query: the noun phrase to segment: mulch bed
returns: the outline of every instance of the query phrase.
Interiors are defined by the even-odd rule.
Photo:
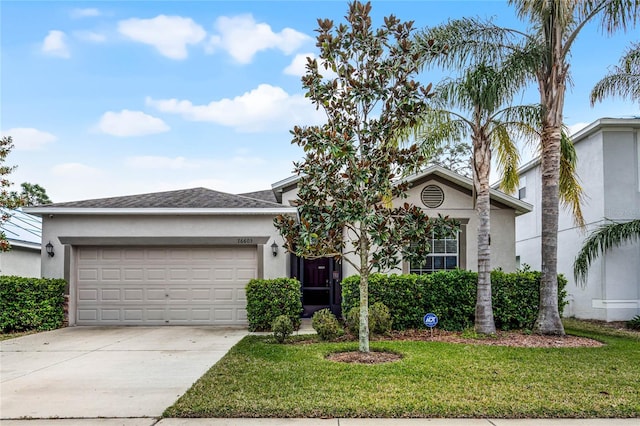
[[[516,331],[498,331],[494,336],[484,336],[477,338],[463,337],[461,332],[451,332],[440,330],[434,330],[433,335],[427,330],[407,330],[403,331],[394,331],[389,336],[373,337],[371,341],[428,341],[478,345],[487,345],[532,348],[566,348],[589,347],[602,347],[603,343],[589,338],[574,336],[547,336],[532,334],[527,334]],[[377,364],[397,361],[403,357],[398,354],[389,352],[375,351],[364,353],[356,351],[333,353],[327,356],[328,360],[338,362],[368,364]]]

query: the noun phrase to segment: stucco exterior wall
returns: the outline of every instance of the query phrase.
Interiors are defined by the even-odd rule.
[[[405,201],[423,208],[429,216],[436,216],[440,214],[466,222],[465,230],[466,242],[465,240],[466,252],[460,255],[464,258],[464,263],[460,267],[477,272],[477,233],[478,221],[477,214],[473,206],[473,200],[471,192],[447,183],[439,179],[429,179],[416,185],[409,190],[407,199],[399,202]],[[508,272],[516,271],[515,255],[515,211],[510,208],[504,208],[492,202],[491,209],[491,265],[493,269],[500,268]],[[435,185],[441,188],[444,194],[444,201],[440,207],[431,209],[423,205],[421,198],[421,192],[426,185]]]
[[[598,128],[574,142],[578,158],[577,173],[586,196],[581,207],[587,227],[585,231],[576,227],[571,212],[564,207],[560,209],[558,241],[558,272],[563,274],[568,280],[567,288],[569,303],[564,312],[564,316],[611,321],[628,319],[640,313],[640,244],[633,244],[611,251],[595,260],[589,269],[588,280],[584,285],[576,284],[573,275],[573,262],[586,237],[604,222],[605,218],[616,220],[626,220],[640,217],[640,187],[638,141],[638,130],[625,126],[617,127],[609,125],[602,128]],[[534,211],[516,218],[516,252],[521,264],[527,263],[534,269],[539,270],[541,266],[541,184],[540,165],[521,173],[527,181],[527,195],[522,199],[534,205]]]
[[[13,245],[11,250],[7,252],[0,252],[0,275],[13,275],[25,277],[40,277],[41,265],[41,261],[40,250],[21,247]]]
[[[188,243],[188,238],[217,237],[231,237],[242,240],[247,237],[269,237],[262,249],[262,269],[264,278],[283,277],[287,275],[287,257],[282,247],[283,241],[275,229],[272,216],[211,216],[177,215],[173,216],[157,215],[150,216],[82,215],[69,216],[55,215],[51,217],[43,217],[43,242],[52,242],[56,255],[50,259],[45,252],[42,256],[42,273],[44,277],[65,278],[65,260],[67,271],[74,270],[69,263],[73,257],[72,253],[66,253],[58,237],[107,237],[112,238],[161,237],[165,239],[174,239],[174,245],[194,245]],[[275,241],[280,248],[278,255],[273,257],[270,246]],[[240,245],[253,245],[240,242],[235,242]],[[227,241],[226,245],[235,243]]]
[[[426,180],[415,185],[407,192],[408,198],[394,201],[396,205],[406,202],[423,208],[429,216],[436,216],[440,214],[457,219],[464,223],[461,237],[466,240],[461,243],[460,264],[461,269],[477,271],[477,231],[478,223],[477,214],[473,206],[473,201],[470,192],[437,178]],[[508,208],[502,208],[493,204],[491,210],[491,258],[492,268],[501,268],[508,272],[516,271],[515,255],[515,210]],[[444,194],[444,201],[440,207],[432,209],[425,207],[421,200],[421,192],[426,185],[436,185],[442,189]],[[355,269],[346,261],[343,266],[343,273],[345,277],[356,273]],[[400,273],[407,272],[407,265],[398,264],[396,268],[382,272],[389,273]]]

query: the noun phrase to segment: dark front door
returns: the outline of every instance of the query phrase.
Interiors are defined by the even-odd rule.
[[[292,258],[292,275],[300,280],[301,284],[303,310],[303,317],[311,317],[315,311],[326,308],[330,309],[338,317],[341,313],[341,285],[340,287],[341,276],[340,265],[331,258],[310,259]]]

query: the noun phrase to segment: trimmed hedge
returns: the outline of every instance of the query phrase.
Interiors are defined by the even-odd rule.
[[[446,330],[463,330],[473,326],[474,320],[477,283],[477,273],[463,270],[456,270],[423,275],[395,275],[371,274],[369,282],[369,303],[382,302],[389,308],[393,321],[393,328],[397,330],[424,327],[422,320],[427,311],[435,313],[439,319],[438,326]],[[507,273],[497,270],[492,272],[492,294],[494,315],[496,327],[503,330],[518,329],[532,329],[536,319],[539,301],[540,271],[519,271],[515,273]],[[348,312],[351,308],[359,306],[359,276],[352,276],[342,280],[343,312]],[[566,305],[566,279],[560,274],[558,278],[560,312]]]
[[[29,278],[14,276],[0,276],[0,331],[5,332],[13,332],[33,330],[49,330],[60,328],[64,321],[64,301],[66,281],[62,279]]]
[[[270,331],[272,322],[280,315],[285,315],[290,318],[295,329],[298,329],[300,325],[300,315],[302,310],[300,282],[295,279],[285,278],[280,278],[271,280],[259,279],[253,279],[246,285],[247,313],[250,331]]]

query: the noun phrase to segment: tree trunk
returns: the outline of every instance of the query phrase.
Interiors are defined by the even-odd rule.
[[[560,139],[561,135],[561,125],[544,125],[542,134],[543,142],[542,157],[541,226],[542,230],[541,245],[541,256],[542,262],[541,269],[540,296],[538,316],[534,328],[535,333],[553,335],[565,335],[564,329],[559,315],[558,298],[557,265],[559,198]]]
[[[368,310],[368,286],[369,268],[368,257],[369,249],[368,242],[365,237],[361,233],[360,242],[360,267],[361,265],[359,291],[360,289],[360,303],[359,326],[359,352],[369,352],[369,333]]]
[[[541,164],[542,179],[541,196],[541,271],[540,296],[538,317],[534,326],[534,331],[540,334],[555,335],[564,335],[565,331],[560,318],[558,303],[557,260],[558,236],[559,196],[559,179],[564,98],[566,86],[566,76],[568,68],[565,63],[562,51],[562,33],[561,26],[557,24],[550,29],[551,53],[552,57],[551,61],[538,78],[541,101],[545,109],[543,117],[541,141],[542,145]]]
[[[475,331],[483,334],[492,334],[496,333],[492,304],[491,271],[490,226],[490,187],[489,183],[491,162],[491,155],[489,142],[481,136],[473,140],[474,150],[474,184],[476,188],[476,209],[478,216],[477,240],[478,248],[478,272],[477,295],[475,310]]]

